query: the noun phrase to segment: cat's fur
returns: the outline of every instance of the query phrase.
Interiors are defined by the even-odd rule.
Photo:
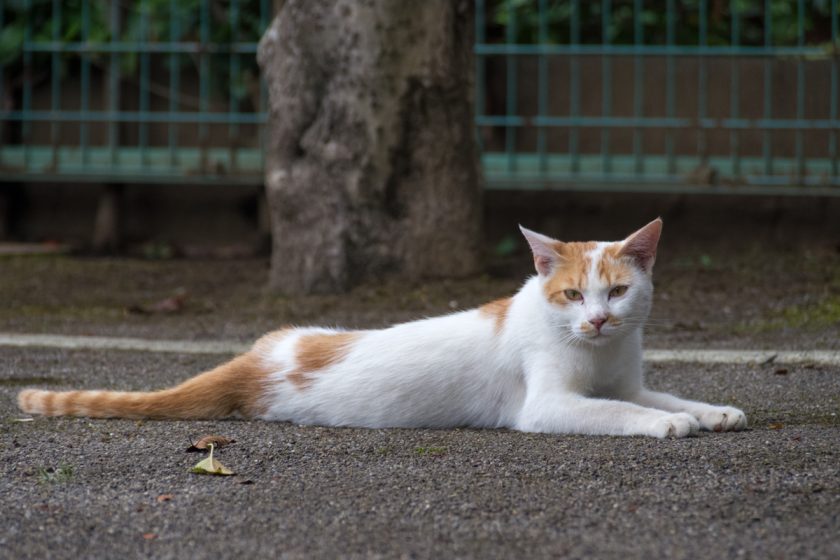
[[[530,278],[516,295],[475,309],[398,325],[382,330],[353,331],[319,328],[289,328],[265,335],[246,354],[172,388],[154,392],[72,391],[23,390],[18,396],[19,408],[28,413],[98,417],[200,419],[237,416],[331,426],[392,427],[503,427],[532,432],[665,436],[686,437],[701,428],[716,431],[740,430],[747,425],[744,413],[734,408],[689,401],[646,389],[643,384],[642,330],[650,310],[652,295],[651,273],[662,224],[657,219],[621,242],[564,243],[522,228],[532,249],[538,275]]]

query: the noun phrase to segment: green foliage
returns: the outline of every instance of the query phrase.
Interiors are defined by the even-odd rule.
[[[732,44],[732,15],[737,15],[740,31],[738,42],[742,45],[761,46],[765,39],[765,0],[738,0],[722,1],[706,0],[706,40],[708,45],[725,46]],[[636,37],[636,7],[634,0],[610,0],[609,7],[608,37],[604,38],[604,2],[578,0],[579,37],[583,44],[598,44],[608,41],[614,44],[633,44]],[[516,26],[515,42],[528,44],[540,42],[540,23],[539,2],[535,0],[494,0],[488,3],[488,20],[506,28],[512,21]],[[674,0],[673,41],[679,45],[697,45],[700,39],[701,23],[701,0]],[[797,3],[789,0],[770,0],[772,45],[796,45],[799,36]],[[573,0],[547,0],[545,6],[547,43],[562,44],[571,42],[571,32],[574,9]],[[639,2],[641,9],[638,15],[644,44],[666,44],[668,37],[668,15],[665,0],[657,2]],[[831,0],[816,0],[806,3],[802,24],[806,42],[810,44],[830,41]]]
[[[22,55],[25,42],[45,43],[57,40],[64,43],[85,42],[94,45],[112,42],[130,43],[133,48],[119,55],[120,69],[124,77],[134,77],[140,72],[140,59],[145,43],[178,42],[198,42],[218,50],[221,54],[208,56],[210,92],[219,96],[231,95],[238,100],[245,98],[258,73],[254,57],[239,55],[237,74],[232,76],[230,58],[226,51],[227,45],[234,42],[252,42],[258,40],[263,31],[260,19],[261,7],[260,0],[139,0],[119,3],[118,30],[111,29],[113,3],[93,0],[12,0],[4,3],[4,24],[0,30],[0,63],[8,73],[19,72],[23,65]],[[197,70],[200,56],[182,54],[175,57],[162,56],[162,65],[169,70],[173,62],[182,70],[191,67]],[[95,51],[86,55],[93,64],[104,68],[111,55]],[[49,64],[50,54],[37,52],[32,54],[32,67],[39,68]],[[71,55],[61,55],[62,73],[66,68]]]

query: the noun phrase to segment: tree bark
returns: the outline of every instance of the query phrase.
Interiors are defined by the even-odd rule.
[[[456,277],[476,273],[480,264],[481,195],[472,108],[473,74],[473,2],[466,0],[287,0],[260,43],[258,59],[268,84],[270,105],[265,173],[272,225],[273,245],[270,282],[274,289],[290,294],[344,291],[359,283],[387,275],[407,277]]]

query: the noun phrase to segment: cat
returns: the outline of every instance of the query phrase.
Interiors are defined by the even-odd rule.
[[[233,416],[327,426],[430,428],[477,427],[551,433],[685,437],[703,430],[734,431],[747,427],[746,415],[736,408],[705,404],[646,389],[643,382],[642,332],[652,304],[652,272],[663,222],[658,218],[620,242],[561,242],[519,226],[531,249],[537,274],[528,279],[515,295],[474,309],[397,325],[381,330],[346,331],[337,329],[292,327],[272,332],[259,339],[247,353],[172,388],[151,392],[78,391],[60,392],[26,389],[17,396],[20,409],[31,414],[156,419],[207,419]]]

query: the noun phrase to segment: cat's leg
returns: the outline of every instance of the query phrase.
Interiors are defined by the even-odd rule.
[[[668,437],[683,437],[696,433],[699,428],[698,421],[694,416],[684,413],[670,413],[627,402],[590,398],[568,393],[560,393],[526,397],[525,403],[513,427],[521,431],[551,433],[569,433],[599,435],[643,435],[661,438]]]
[[[718,406],[679,398],[670,394],[643,389],[626,399],[631,402],[645,407],[649,407],[671,412],[682,412],[690,414],[697,418],[703,429],[714,431],[735,431],[744,429],[747,425],[747,420],[744,412],[736,408],[728,406]]]

